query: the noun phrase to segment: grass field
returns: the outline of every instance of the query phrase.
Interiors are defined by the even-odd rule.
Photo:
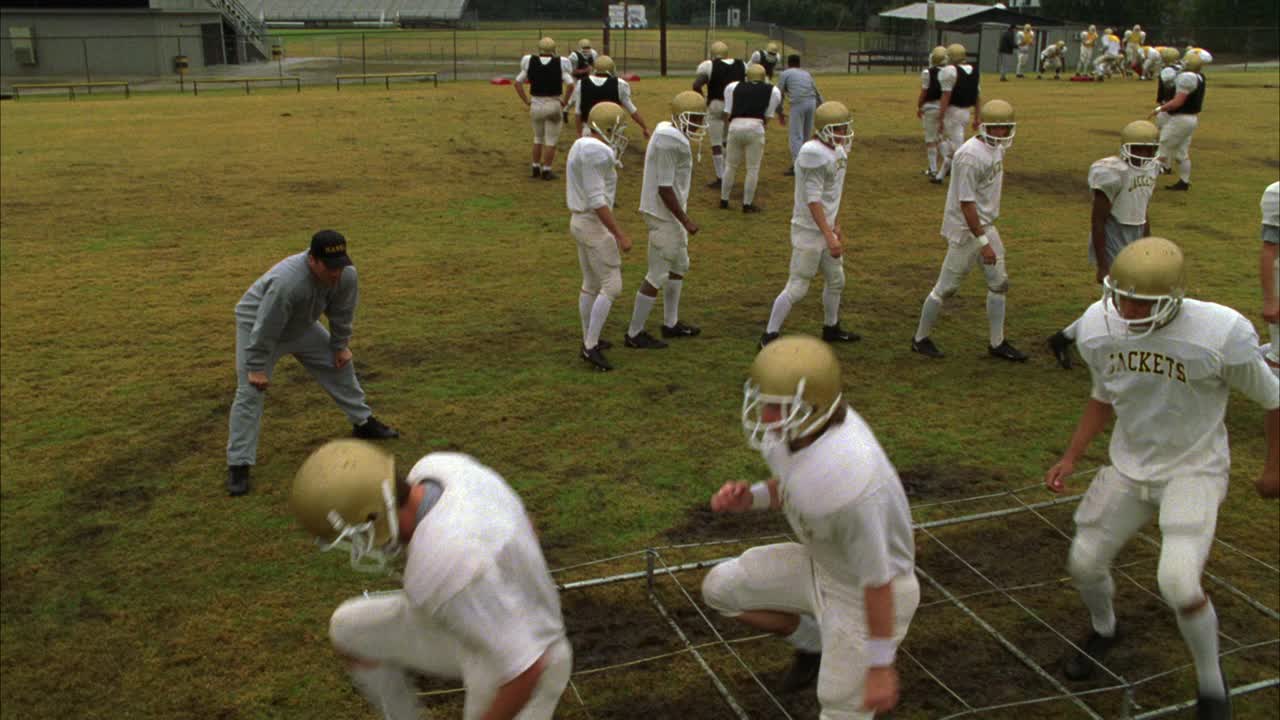
[[[512,88],[462,82],[429,87],[225,93],[0,104],[0,463],[0,715],[4,718],[267,718],[374,717],[348,684],[327,643],[327,617],[343,598],[393,583],[351,574],[342,557],[317,555],[285,509],[290,477],[311,449],[349,431],[340,413],[293,360],[281,361],[269,394],[253,494],[230,500],[223,491],[227,411],[234,391],[232,307],[253,279],[326,226],[347,234],[363,286],[352,350],[375,413],[404,432],[390,447],[404,469],[424,452],[448,448],[472,453],[504,475],[526,500],[553,568],[656,545],[784,532],[780,517],[708,518],[706,499],[725,479],[761,479],[766,470],[739,430],[740,388],[773,299],[786,280],[791,196],[784,130],[770,129],[756,217],[717,209],[708,151],[696,169],[689,212],[703,229],[693,240],[681,316],[705,331],[662,352],[636,353],[619,347],[644,265],[644,225],[637,212],[644,146],[635,131],[619,186],[620,221],[638,244],[624,262],[624,291],[606,328],[617,372],[595,375],[577,358],[579,281],[561,183],[528,180],[529,124]],[[932,363],[907,350],[919,311],[946,249],[938,234],[945,190],[925,183],[913,78],[821,76],[823,94],[853,107],[857,132],[840,217],[850,241],[842,321],[865,340],[840,349],[850,402],[869,422],[907,483],[918,521],[991,508],[932,504],[1035,485],[1064,447],[1088,395],[1088,373],[1057,369],[1042,342],[1098,296],[1086,258],[1089,162],[1117,151],[1119,129],[1151,108],[1151,84],[988,83],[988,97],[1006,97],[1018,110],[1017,142],[1007,157],[1001,228],[1010,263],[1008,338],[1034,357],[1018,367],[987,359],[982,280],[970,277],[933,334],[949,357]],[[1258,198],[1280,169],[1280,98],[1276,73],[1210,73],[1207,107],[1193,143],[1193,191],[1154,194],[1152,228],[1185,247],[1193,296],[1232,305],[1259,323]],[[945,549],[950,547],[1002,587],[1045,582],[1015,595],[1070,638],[1084,632],[1087,615],[1063,576],[1071,507],[917,535],[920,567],[958,596],[988,587]],[[924,666],[975,707],[1056,693],[930,588],[904,647],[902,719],[936,718],[965,708],[925,675]],[[1262,411],[1236,395],[1229,410],[1234,483],[1220,514],[1218,537],[1263,564],[1218,545],[1208,567],[1272,610],[1280,606],[1280,514],[1252,490],[1263,456]],[[731,717],[691,658],[687,655],[579,677],[561,709],[571,718]],[[565,610],[580,672],[680,648],[636,584],[565,593]],[[1114,665],[1133,680],[1188,663],[1172,615],[1154,597],[1154,551],[1136,541],[1119,559],[1136,582],[1120,581],[1119,619],[1134,630]],[[1235,686],[1280,675],[1277,622],[1209,583],[1222,618],[1223,650],[1263,642],[1224,661]],[[1055,674],[1065,646],[998,593],[965,602]],[[1148,710],[1194,696],[1194,675],[1185,668],[1140,688],[1136,699]],[[706,655],[757,717],[779,717],[720,647]],[[686,80],[642,80],[633,89],[643,115],[655,124]],[[735,646],[771,682],[789,654],[778,641]],[[675,586],[657,588],[695,644],[712,638]],[[1274,718],[1280,695],[1274,687],[1236,701],[1237,718]],[[817,289],[791,313],[787,331],[815,333],[822,321]],[[1077,707],[1060,701],[981,717],[1083,718]],[[429,717],[457,717],[457,695],[431,696]],[[817,715],[809,694],[785,701],[796,718]],[[1118,692],[1088,699],[1107,718],[1118,714]],[[1097,441],[1086,464],[1105,462],[1106,442]],[[600,575],[644,566],[619,562],[597,568]],[[680,579],[696,599],[697,573]],[[679,563],[696,551],[663,553]]]

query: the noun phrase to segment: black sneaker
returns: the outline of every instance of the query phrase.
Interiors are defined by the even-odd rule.
[[[940,185],[944,182],[943,178],[936,176],[932,176],[929,180],[930,183]]]
[[[762,349],[778,338],[780,334],[776,332],[765,332],[760,337],[758,345]]]
[[[794,166],[791,166],[784,172],[784,176],[791,177],[795,176]]]
[[[1166,189],[1172,191],[1187,191],[1190,189],[1191,185],[1179,179],[1176,183],[1166,186]]]
[[[834,325],[824,325],[822,332],[822,339],[827,342],[856,342],[860,340],[861,336],[854,332],[843,330],[838,323]]]
[[[914,338],[911,343],[911,350],[931,358],[941,358],[945,357],[943,352],[938,349],[931,339],[927,337],[917,341]]]
[[[233,497],[242,496],[248,494],[250,490],[250,465],[233,465],[228,467],[228,474],[226,484],[226,488],[229,495]]]
[[[1064,675],[1069,679],[1075,681],[1085,680],[1092,676],[1097,667],[1120,638],[1119,627],[1113,635],[1108,637],[1091,630],[1089,636],[1079,644],[1083,651],[1077,652],[1064,663]]]
[[[780,693],[790,693],[805,689],[814,685],[817,679],[821,664],[821,653],[814,653],[797,650],[794,655],[793,662],[777,688]]]
[[[1072,367],[1072,359],[1070,353],[1070,346],[1072,342],[1062,331],[1058,331],[1053,335],[1048,338],[1047,343],[1061,368],[1069,371]]]
[[[721,187],[722,181],[719,177],[705,184],[707,188],[713,188],[717,189]]]
[[[728,200],[722,199],[719,202],[720,209],[729,209],[730,205]]]
[[[742,212],[747,214],[754,213],[758,213],[763,209],[753,204],[744,204],[742,207]]]
[[[558,176],[550,169],[544,169],[541,174],[542,179],[548,181],[557,179]]]
[[[598,371],[605,372],[612,370],[613,367],[601,352],[601,348],[598,345],[590,349],[582,348],[580,353],[582,358],[595,367]]]
[[[1232,716],[1231,693],[1227,678],[1219,664],[1219,671],[1221,675],[1225,692],[1225,696],[1221,698],[1197,694],[1197,720],[1231,720]]]
[[[989,355],[1014,362],[1025,362],[1028,358],[1028,356],[1010,345],[1006,340],[996,347],[989,347]]]
[[[613,346],[611,342],[603,338],[598,341],[598,347],[602,350],[610,350]]]
[[[634,336],[628,335],[624,335],[624,345],[629,348],[640,349],[663,349],[668,347],[668,343],[662,341],[655,338],[646,331],[641,331]]]
[[[400,436],[399,432],[377,420],[375,416],[370,416],[365,422],[360,425],[353,425],[353,431],[352,435],[357,438],[373,440],[394,439]]]
[[[666,338],[691,337],[697,336],[702,332],[699,327],[686,324],[678,320],[674,325],[670,326],[663,325],[661,329],[661,335]]]
[[[541,170],[540,166],[533,165],[535,166],[531,166],[531,178],[536,179],[541,178]]]

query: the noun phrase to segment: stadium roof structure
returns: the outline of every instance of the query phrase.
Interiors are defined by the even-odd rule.
[[[935,21],[942,25],[960,25],[971,26],[983,23],[1018,24],[1029,23],[1042,26],[1055,26],[1064,24],[1058,20],[1022,13],[999,6],[967,3],[947,3],[937,2],[935,6]],[[908,5],[880,12],[878,17],[898,21],[927,21],[928,2],[916,2]]]
[[[391,21],[398,17],[447,21],[455,21],[461,19],[469,0],[240,0],[245,6],[266,21]]]

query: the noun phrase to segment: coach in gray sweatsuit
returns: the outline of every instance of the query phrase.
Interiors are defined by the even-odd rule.
[[[249,491],[249,467],[254,464],[266,391],[276,361],[285,354],[292,354],[332,397],[354,426],[354,436],[369,439],[397,438],[398,433],[375,419],[365,400],[365,395],[355,375],[349,343],[358,296],[357,272],[348,254],[346,239],[337,231],[325,230],[313,235],[310,250],[285,258],[254,282],[235,307],[237,388],[230,414],[227,453],[229,495],[243,495]],[[328,330],[317,321],[322,314],[329,318]]]
[[[792,169],[787,170],[787,175],[793,175],[794,161],[804,143],[812,137],[816,107],[822,103],[822,98],[810,73],[800,68],[800,55],[793,54],[788,56],[787,62],[788,68],[781,73],[776,87],[790,100],[789,145],[793,162]]]

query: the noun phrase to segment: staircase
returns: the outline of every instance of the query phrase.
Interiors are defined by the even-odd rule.
[[[239,39],[243,41],[245,57],[241,57],[239,61],[263,61],[270,58],[269,40],[266,26],[238,0],[206,0],[209,4],[221,12],[225,22],[231,25]]]

